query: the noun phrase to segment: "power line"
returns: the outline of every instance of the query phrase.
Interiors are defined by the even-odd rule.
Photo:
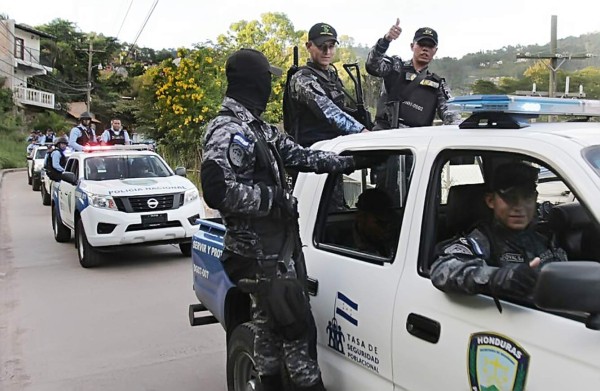
[[[123,28],[125,21],[128,15],[133,3],[133,0],[131,0],[131,1],[123,19],[120,27],[116,36],[117,40],[119,36],[122,28]]]
[[[136,43],[144,29],[158,3],[159,0],[155,0],[144,22],[136,36],[125,58],[126,59],[132,51],[135,46]]]

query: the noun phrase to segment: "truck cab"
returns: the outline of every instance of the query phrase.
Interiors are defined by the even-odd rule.
[[[336,175],[300,174],[293,192],[299,203],[300,233],[310,284],[311,304],[316,326],[318,358],[327,390],[424,390],[439,389],[501,390],[594,388],[600,379],[600,203],[600,124],[592,122],[533,123],[530,119],[541,115],[577,114],[582,117],[600,116],[599,102],[503,96],[472,96],[453,99],[451,107],[473,114],[460,125],[390,130],[335,138],[312,147],[348,155],[373,154],[385,157],[385,163],[376,168],[360,170],[344,177],[345,209],[332,208]],[[493,171],[501,163],[518,160],[539,168],[536,228],[553,235],[570,260],[542,267],[532,300],[521,298],[496,300],[488,295],[447,294],[434,287],[429,276],[438,243],[463,235],[490,213],[483,200]],[[191,310],[191,323],[214,320],[222,323],[228,332],[228,375],[237,362],[232,340],[236,335],[227,315],[240,294],[222,273],[218,258],[219,234],[206,237],[219,227],[213,222],[195,235],[193,257],[194,287],[201,304]],[[357,198],[366,190],[376,188],[386,193],[392,201],[393,230],[386,240],[392,251],[374,251],[356,242]],[[246,383],[228,379],[229,390],[242,390],[241,385],[257,381],[249,370],[231,376],[248,376]],[[210,310],[211,314],[196,316],[200,309]]]

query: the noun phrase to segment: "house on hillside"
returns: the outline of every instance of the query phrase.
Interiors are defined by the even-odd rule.
[[[55,97],[52,93],[28,87],[28,78],[35,76],[49,74],[52,70],[50,62],[45,60],[41,54],[40,47],[40,38],[56,39],[53,36],[23,24],[18,24],[12,19],[0,19],[0,47],[4,50],[0,50],[0,76],[4,78],[4,87],[12,89],[14,93],[14,101],[24,112],[35,111],[42,109],[55,109]]]

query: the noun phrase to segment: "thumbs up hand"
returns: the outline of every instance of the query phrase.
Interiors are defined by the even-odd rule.
[[[384,37],[386,40],[391,42],[399,37],[402,31],[402,29],[400,26],[400,21],[398,17],[395,24],[391,26],[390,30],[386,33]]]

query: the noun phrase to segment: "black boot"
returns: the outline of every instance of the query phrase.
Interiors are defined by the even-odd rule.
[[[257,390],[264,391],[281,391],[284,389],[283,386],[280,373],[276,375],[260,376],[261,387]]]

